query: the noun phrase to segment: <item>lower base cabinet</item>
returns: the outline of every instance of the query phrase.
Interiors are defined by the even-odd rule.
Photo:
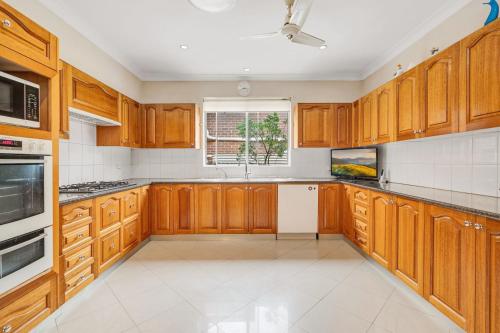
[[[318,230],[320,234],[336,234],[341,233],[342,227],[340,221],[339,209],[341,201],[341,189],[342,185],[336,184],[323,184],[319,185],[318,194]]]
[[[101,235],[99,239],[99,271],[100,273],[107,269],[112,265],[120,258],[121,250],[122,239],[120,226],[118,225],[113,231],[109,231],[105,234]]]
[[[248,224],[248,192],[249,186],[247,185],[232,184],[228,185],[222,185],[222,233],[231,234],[243,234],[248,233],[249,229]]]
[[[195,186],[195,233],[200,234],[220,234],[222,229],[221,223],[222,215],[222,186],[218,184],[201,184]]]
[[[371,216],[369,230],[369,243],[370,255],[380,264],[386,268],[390,268],[392,257],[392,245],[391,247],[392,239],[392,229],[394,217],[394,201],[392,196],[383,193],[373,192],[370,199]]]
[[[122,252],[126,253],[136,247],[139,242],[140,222],[139,216],[134,219],[125,223],[122,228],[123,232],[122,233],[123,244],[122,245]]]
[[[258,185],[254,184],[254,185],[249,186],[249,207],[248,211],[249,215],[249,232],[255,234],[272,234],[276,233],[276,223],[277,215],[276,217],[277,207],[277,185],[273,184]]]
[[[0,301],[0,331],[6,333],[27,333],[31,331],[57,308],[57,277],[55,273],[51,272],[41,277],[30,283],[15,290],[4,297]]]

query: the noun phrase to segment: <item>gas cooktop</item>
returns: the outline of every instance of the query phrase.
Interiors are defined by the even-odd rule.
[[[120,188],[129,186],[134,184],[130,183],[127,181],[104,181],[100,182],[91,182],[75,184],[68,185],[59,187],[59,193],[94,193]]]

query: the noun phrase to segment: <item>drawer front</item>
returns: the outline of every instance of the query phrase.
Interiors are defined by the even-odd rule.
[[[88,223],[90,224],[85,224],[81,225],[71,228],[63,229],[62,238],[62,252],[66,252],[79,246],[86,242],[90,241],[92,238],[92,224]]]
[[[355,202],[354,205],[354,214],[362,218],[367,219],[368,219],[368,207],[365,205]]]
[[[87,200],[89,201],[84,201],[68,205],[62,207],[60,217],[62,225],[65,225],[89,219],[93,219],[92,200]]]
[[[51,304],[54,300],[51,300],[52,295],[51,290],[51,281],[47,281],[39,287],[25,295],[19,298],[4,308],[0,309],[0,328],[1,332],[29,332],[32,327],[46,317],[51,313]]]
[[[83,266],[88,266],[94,262],[93,245],[91,242],[89,245],[87,245],[73,253],[67,255],[63,257],[64,263],[64,272],[65,276],[73,275],[77,270]]]
[[[115,224],[120,222],[120,199],[118,198],[112,197],[99,204],[100,226],[101,230],[105,229]]]
[[[359,245],[363,250],[367,251],[368,249],[368,239],[367,235],[357,230],[355,230],[355,243]]]
[[[354,188],[354,200],[360,203],[364,203],[364,204],[368,205],[369,201],[369,191],[367,190],[356,188]]]
[[[137,219],[128,223],[123,226],[123,243],[124,241],[123,248],[125,249],[132,245],[138,241],[139,220]]]
[[[367,223],[363,221],[356,218],[354,220],[354,226],[356,230],[365,234],[369,233],[368,232],[368,227]]]
[[[124,218],[127,218],[139,213],[139,192],[132,191],[127,193],[124,197],[123,202],[124,200]]]
[[[94,280],[95,276],[91,265],[84,268],[71,277],[65,280],[65,297],[66,301],[75,295]]]
[[[120,254],[120,228],[106,235],[101,237],[100,242],[100,264],[101,266],[106,264]]]

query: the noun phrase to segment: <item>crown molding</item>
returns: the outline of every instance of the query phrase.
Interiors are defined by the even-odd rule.
[[[143,73],[139,76],[141,80],[150,82],[159,81],[239,81],[243,80],[256,81],[360,81],[362,77],[357,73],[333,73],[321,75],[303,74],[258,74],[246,75],[236,74],[218,75],[180,74],[156,73]]]
[[[360,74],[361,80],[366,80],[371,75],[388,63],[393,59],[434,29],[440,24],[457,12],[465,6],[474,0],[448,0],[435,14],[431,16],[424,22],[413,29],[398,43],[363,69]]]

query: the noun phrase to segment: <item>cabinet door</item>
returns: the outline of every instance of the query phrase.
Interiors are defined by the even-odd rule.
[[[122,216],[122,207],[121,205],[122,197],[120,193],[98,198],[96,199],[97,219],[97,223],[99,231],[101,232],[110,227],[116,224],[120,223]]]
[[[65,139],[69,139],[69,121],[68,96],[68,89],[71,89],[68,76],[67,71],[69,65],[64,62],[60,60],[59,63],[59,72],[60,94],[60,138]]]
[[[327,184],[323,185],[319,185],[318,197],[319,203],[319,213],[318,220],[319,224],[318,228],[320,234],[336,234],[341,232],[341,226],[339,220],[340,194],[340,185],[336,184]]]
[[[371,216],[369,230],[370,255],[384,267],[389,268],[392,259],[391,256],[391,243],[392,233],[391,235],[394,219],[394,202],[391,196],[382,193],[372,192],[370,202],[370,207],[372,211],[370,215]]]
[[[157,125],[157,119],[159,114],[157,105],[149,104],[151,105],[144,105],[141,112],[141,130],[142,144],[144,147],[151,148],[157,147],[158,140]]]
[[[249,228],[248,225],[248,194],[247,185],[223,185],[222,210],[222,233],[248,233]]]
[[[249,227],[250,233],[259,233],[261,234],[266,233],[271,234],[276,233],[276,218],[277,210],[276,206],[277,194],[277,189],[276,185],[270,184],[261,185],[253,184],[249,186]]]
[[[500,225],[499,221],[490,220],[482,217],[476,217],[476,223],[482,227],[476,233],[476,295],[476,332],[480,333],[493,332],[500,332]]]
[[[125,222],[129,219],[135,219],[139,215],[140,211],[140,200],[141,190],[142,189],[138,188],[125,192],[123,195],[122,201],[123,205],[122,213],[123,213],[122,221]]]
[[[352,123],[352,104],[333,104],[334,112],[334,126],[332,142],[332,146],[336,148],[348,148],[352,146]]]
[[[140,107],[138,103],[132,100],[129,106],[130,111],[129,112],[129,121],[130,143],[130,147],[135,148],[141,148],[141,122]]]
[[[222,193],[221,185],[207,184],[209,185],[195,185],[195,201],[196,205],[195,214],[195,227],[196,233],[208,233],[212,234],[221,233]]]
[[[140,206],[141,216],[141,240],[145,239],[151,235],[151,216],[150,212],[151,186],[146,186],[141,189],[140,203],[141,202]]]
[[[423,295],[424,243],[424,204],[420,202],[397,197],[395,215],[392,233],[392,243],[393,247],[392,254],[392,270],[396,276],[421,295]]]
[[[102,272],[108,268],[120,258],[122,240],[120,227],[110,232],[105,235],[101,236],[99,240],[99,272]]]
[[[352,146],[352,147],[356,147],[360,146],[359,128],[360,118],[360,101],[358,100],[353,103],[352,108],[352,128],[351,132],[352,140],[351,138]]]
[[[173,193],[173,189],[171,185],[154,185],[154,211],[153,230],[153,234],[158,235],[172,234],[174,230],[173,223],[172,201]]]
[[[395,113],[396,137],[398,141],[403,140],[413,139],[417,137],[420,130],[420,113],[419,82],[417,76],[417,69],[413,68],[396,79],[396,102]]]
[[[454,321],[461,327],[468,331],[473,331],[474,304],[475,264],[474,250],[475,242],[475,234],[474,227],[467,227],[468,215],[464,213],[445,208],[430,205],[425,207],[425,242],[424,295],[435,307]]]
[[[393,127],[395,95],[394,81],[390,81],[376,90],[375,97],[375,107],[372,111],[372,115],[373,119],[372,124],[372,131],[374,134],[375,143],[380,144],[390,142],[393,138]]]
[[[130,144],[130,118],[129,120],[131,109],[131,105],[132,101],[126,97],[122,95],[121,100],[120,114],[121,130],[121,138],[120,142],[122,146],[129,146]]]
[[[360,145],[369,145],[373,144],[372,121],[372,117],[374,106],[374,93],[366,96],[361,99],[359,124],[360,132]]]
[[[139,242],[140,224],[139,217],[130,221],[124,224],[122,228],[122,238],[123,242],[122,247],[122,252],[125,253],[133,249]]]
[[[162,106],[162,111],[161,116],[162,120],[162,139],[161,146],[165,148],[195,148],[195,116],[196,108],[194,104],[167,104]]]
[[[352,241],[354,240],[354,226],[353,213],[352,215],[353,209],[353,205],[352,188],[348,185],[342,185],[342,193],[343,195],[341,200],[342,202],[342,208],[341,212],[342,216],[342,226],[343,232],[346,237]]]
[[[319,147],[330,147],[332,138],[332,129],[334,125],[333,109],[332,104],[299,104],[297,111],[297,131],[298,147],[308,148]]]
[[[173,196],[172,207],[174,231],[175,234],[189,234],[194,233],[195,228],[194,217],[195,219],[194,210],[195,205],[194,200],[194,185],[175,185],[173,188]]]
[[[460,42],[460,131],[467,131],[500,126],[500,24],[500,20],[496,20],[487,26],[468,36]]]
[[[431,136],[447,134],[458,131],[458,100],[459,96],[458,92],[459,66],[459,44],[457,43],[426,61],[418,66],[419,80],[421,83],[421,128],[424,136]]]

